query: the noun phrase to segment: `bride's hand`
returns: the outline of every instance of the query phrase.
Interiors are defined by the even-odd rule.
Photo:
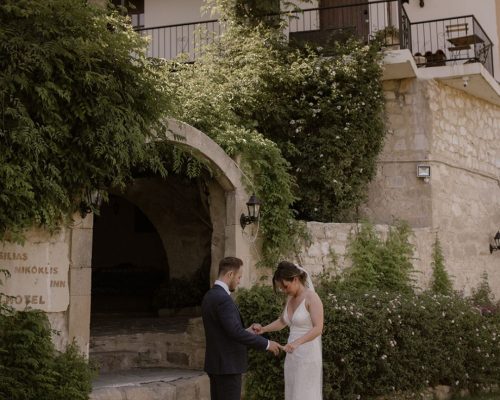
[[[284,351],[288,353],[293,353],[294,351],[294,350],[299,346],[293,343],[287,343],[283,348]]]
[[[257,323],[253,323],[251,326],[252,331],[256,334],[260,334],[264,333],[262,328],[263,328],[261,324]]]

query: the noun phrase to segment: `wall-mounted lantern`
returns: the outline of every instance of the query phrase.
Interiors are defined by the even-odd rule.
[[[493,239],[494,243],[490,243],[489,247],[490,251],[490,254],[494,252],[492,251],[500,250],[500,231],[497,231],[497,232]]]
[[[257,222],[259,218],[260,208],[261,203],[259,199],[253,193],[246,204],[248,209],[248,216],[242,213],[240,219],[240,224],[243,230],[249,224]]]
[[[81,218],[85,218],[87,214],[91,213],[94,209],[99,208],[101,204],[103,199],[101,191],[91,191],[93,192],[87,190],[84,194],[80,203],[79,208]]]
[[[417,177],[423,179],[427,184],[430,180],[431,172],[431,168],[430,165],[424,165],[420,164],[422,165],[417,165]]]

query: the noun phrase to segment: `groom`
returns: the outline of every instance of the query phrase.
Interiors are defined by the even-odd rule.
[[[278,343],[268,340],[245,329],[238,309],[230,295],[239,284],[242,274],[241,267],[243,263],[241,259],[234,257],[226,257],[219,262],[219,275],[212,288],[206,293],[202,302],[202,312],[206,341],[205,369],[210,379],[211,400],[240,400],[241,394],[241,374],[247,370],[247,346],[260,350],[268,350],[276,355],[280,352]]]

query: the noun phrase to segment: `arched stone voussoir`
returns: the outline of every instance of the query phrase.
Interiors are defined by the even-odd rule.
[[[238,188],[242,188],[243,179],[243,175],[241,170],[237,164],[218,144],[205,134],[199,130],[188,124],[175,119],[166,119],[164,122],[166,127],[165,140],[172,142],[181,147],[186,147],[199,154],[202,158],[206,160],[215,174],[215,178],[225,191],[233,191]]]

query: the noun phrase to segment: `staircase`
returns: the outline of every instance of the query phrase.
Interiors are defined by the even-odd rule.
[[[99,376],[93,383],[93,390],[90,400],[120,400],[124,399],[145,400],[209,400],[209,388],[208,377],[202,372],[205,346],[203,326],[201,318],[177,317],[107,317],[97,318],[92,322],[89,359],[99,367]]]

